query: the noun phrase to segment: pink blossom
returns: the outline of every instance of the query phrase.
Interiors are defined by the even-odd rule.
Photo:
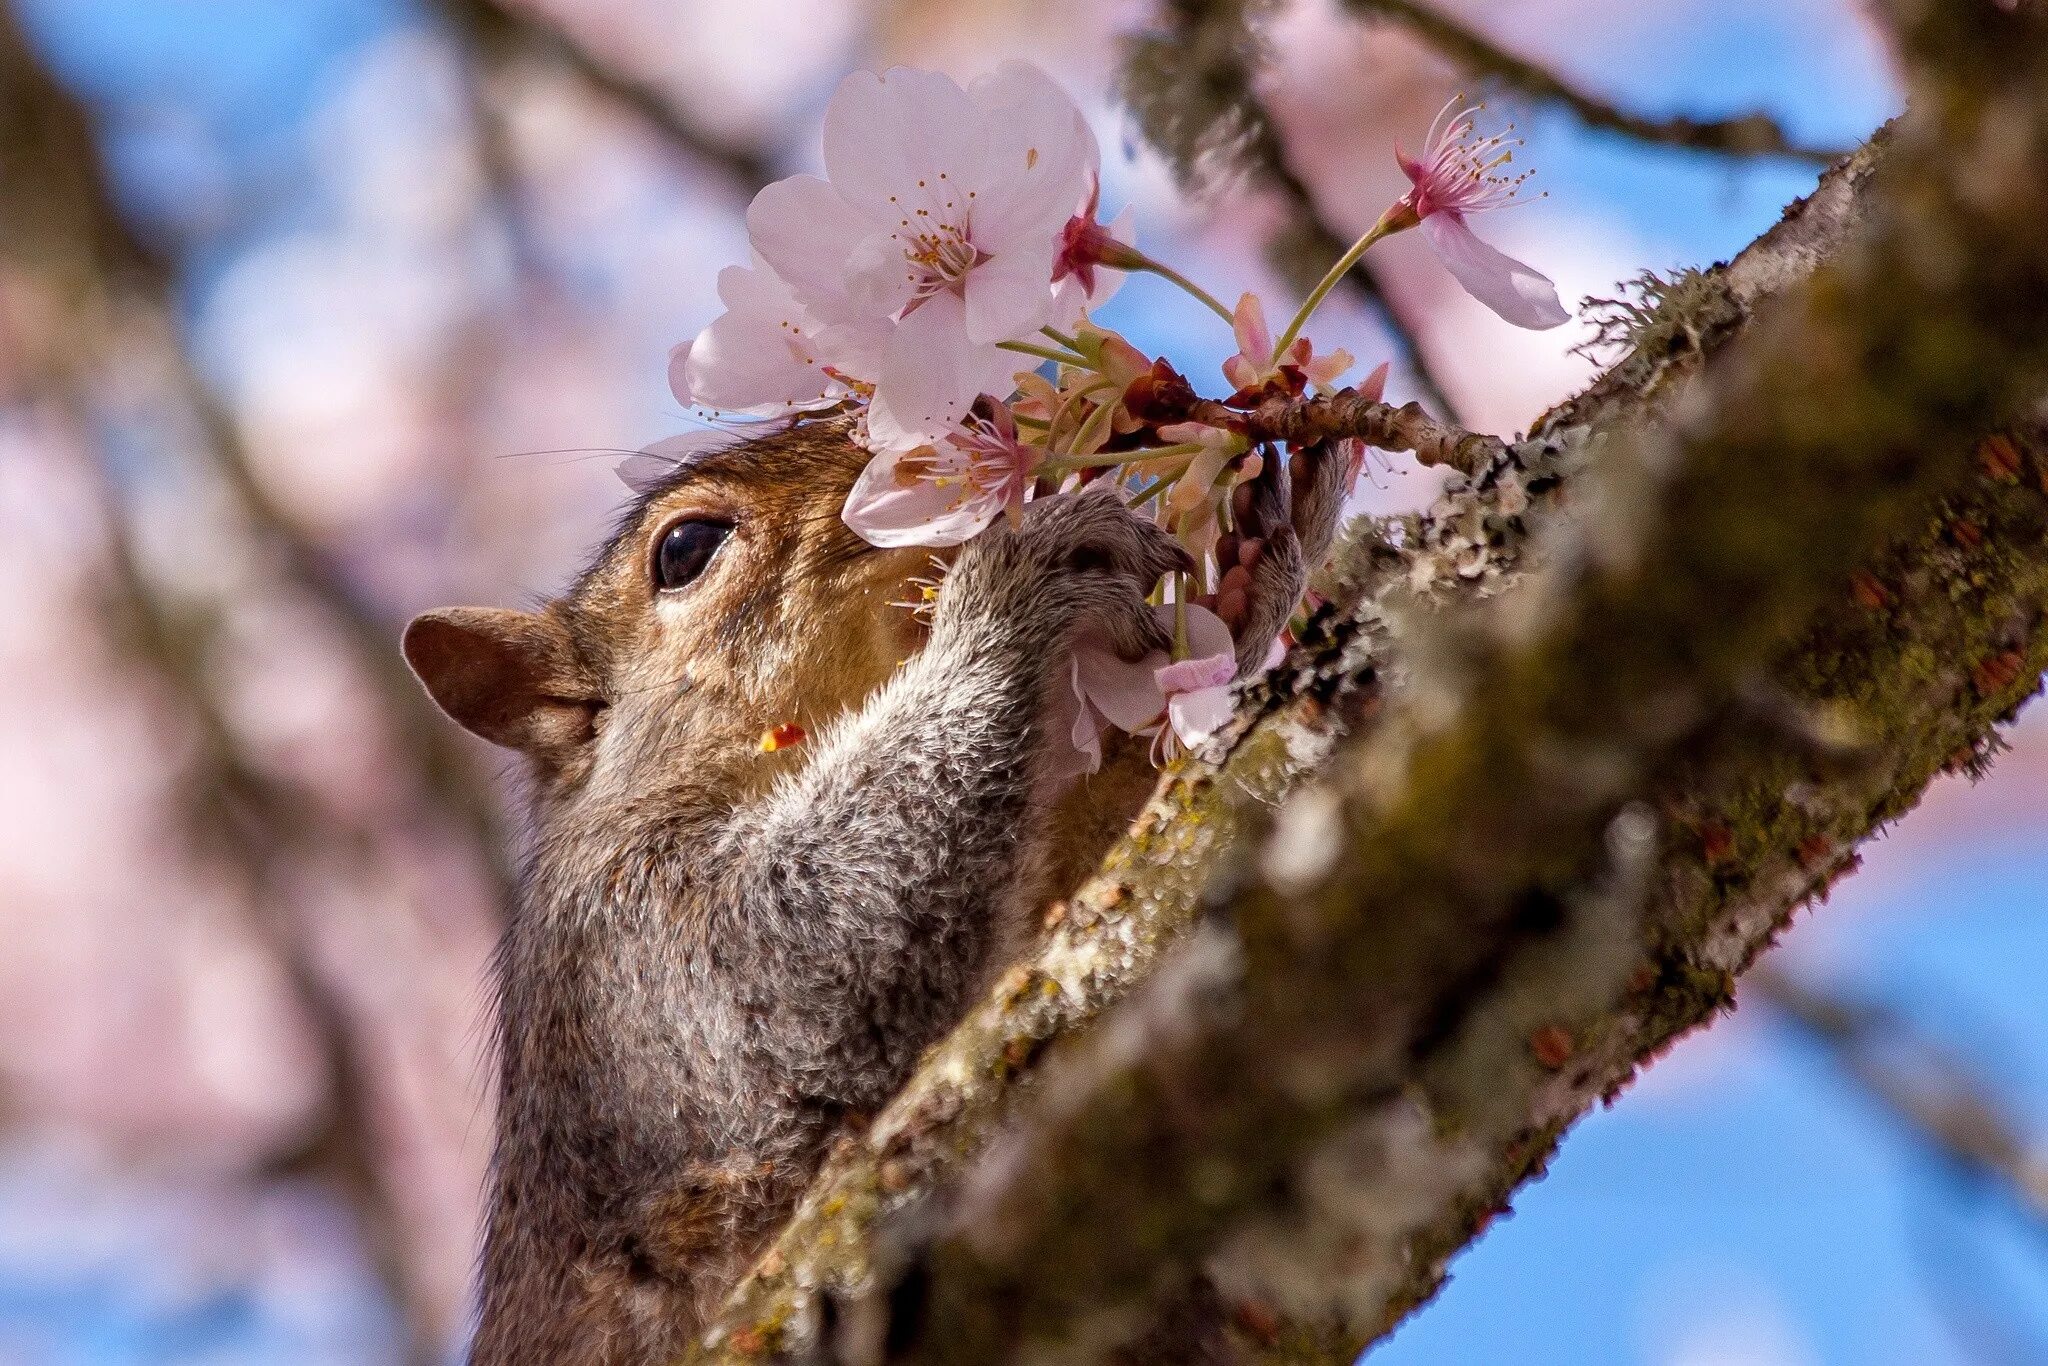
[[[1099,222],[1099,177],[1091,178],[1086,199],[1080,211],[1062,228],[1051,274],[1056,296],[1055,321],[1069,331],[1089,310],[1107,301],[1121,285],[1124,273],[1140,260],[1131,249],[1135,239],[1134,216],[1129,206],[1108,225]]]
[[[997,344],[1029,337],[1056,315],[1051,273],[1061,234],[1083,198],[1099,158],[1093,135],[1072,99],[1036,66],[1012,61],[964,90],[946,76],[899,67],[881,75],[858,71],[841,83],[826,112],[823,147],[827,178],[795,176],[763,188],[746,215],[753,244],[806,310],[820,322],[861,324],[881,330],[870,371],[834,364],[873,380],[867,434],[877,449],[908,449],[947,437],[981,394],[1008,395],[1018,363]]]
[[[1100,765],[1102,731],[1112,725],[1131,734],[1183,734],[1173,718],[1176,697],[1185,697],[1180,710],[1190,728],[1213,718],[1218,696],[1228,720],[1230,674],[1219,675],[1221,658],[1234,675],[1234,646],[1229,629],[1212,611],[1192,603],[1181,608],[1168,603],[1152,608],[1162,626],[1172,631],[1182,611],[1191,659],[1176,662],[1160,651],[1136,661],[1124,661],[1101,642],[1084,640],[1076,645],[1067,686],[1055,692],[1052,726],[1069,741],[1071,752],[1063,747],[1054,765],[1059,774],[1093,773]]]
[[[1191,648],[1212,648],[1212,652],[1157,667],[1154,678],[1166,700],[1167,729],[1162,729],[1158,739],[1166,741],[1169,728],[1173,740],[1167,746],[1190,750],[1199,747],[1231,720],[1235,713],[1232,691],[1238,677],[1235,648],[1222,621],[1204,609],[1190,605],[1188,627]],[[1285,654],[1285,644],[1276,636],[1257,672],[1262,674],[1276,665]]]
[[[1020,513],[1045,452],[1021,441],[1009,407],[996,402],[989,417],[974,413],[942,441],[911,450],[886,450],[876,455],[862,472],[844,503],[842,517],[847,526],[874,546],[957,546],[981,532],[1001,513]]]
[[[755,253],[750,265],[726,267],[718,276],[718,291],[726,310],[692,341],[681,344],[671,352],[669,378],[677,400],[741,414],[772,415],[839,402],[849,393],[847,362],[859,367],[860,338],[865,334],[871,353],[881,338],[873,330],[847,324],[829,328],[797,302],[789,286]]]
[[[1166,712],[1173,733],[1184,747],[1194,748],[1229,721],[1233,713],[1230,690],[1237,673],[1234,649],[1202,657],[1184,660],[1158,667],[1154,678],[1166,698]]]
[[[1550,279],[1488,245],[1474,234],[1465,221],[1468,215],[1514,204],[1528,173],[1511,177],[1496,173],[1511,161],[1520,140],[1502,134],[1478,139],[1472,114],[1455,98],[1444,108],[1433,125],[1420,160],[1411,160],[1397,150],[1397,160],[1413,186],[1388,215],[1399,227],[1419,223],[1423,235],[1441,261],[1467,292],[1513,325],[1539,330],[1557,326],[1570,319]]]
[[[1233,313],[1233,332],[1240,350],[1222,363],[1225,376],[1238,390],[1237,396],[1248,400],[1276,381],[1289,392],[1298,392],[1305,382],[1321,392],[1326,392],[1353,363],[1352,355],[1342,349],[1317,358],[1307,337],[1298,337],[1276,362],[1273,339],[1260,298],[1248,292],[1242,295]]]

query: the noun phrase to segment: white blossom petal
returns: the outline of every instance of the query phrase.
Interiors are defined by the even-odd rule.
[[[876,233],[876,227],[857,212],[834,185],[813,176],[797,175],[769,184],[756,195],[745,215],[753,249],[807,308],[825,322],[845,321],[859,315],[847,295],[848,263],[856,251]]]
[[[839,387],[824,371],[824,363],[811,337],[814,326],[780,278],[757,258],[753,266],[729,266],[719,274],[719,293],[729,307],[671,362],[671,383],[680,399],[733,412],[769,415],[836,399]]]
[[[615,470],[623,483],[636,494],[645,494],[673,475],[680,466],[696,454],[733,445],[751,435],[715,428],[689,432],[666,438],[623,460]]]
[[[1099,150],[1091,129],[1070,95],[1041,69],[1027,62],[1010,61],[975,82],[969,92],[977,109],[982,134],[980,171],[975,181],[975,237],[993,252],[1041,237],[1052,239],[1081,205],[1099,163]]]
[[[1017,359],[999,348],[970,346],[964,339],[964,303],[956,296],[940,293],[905,315],[890,335],[868,412],[868,436],[876,449],[908,448],[940,440],[959,426],[977,397],[997,389],[1007,395]]]
[[[1004,508],[999,493],[978,489],[957,472],[941,480],[932,478],[926,463],[934,458],[929,452],[884,451],[869,461],[845,501],[841,518],[849,528],[871,544],[882,547],[924,546],[941,547],[960,545],[987,527]]]
[[[1052,319],[1055,301],[1050,279],[1054,253],[1052,237],[1045,239],[1042,252],[1030,246],[996,256],[973,269],[965,278],[965,335],[970,344],[990,344],[1029,337]]]
[[[1570,314],[1561,303],[1551,280],[1479,239],[1460,217],[1448,211],[1424,215],[1420,230],[1444,265],[1468,293],[1513,325],[1534,330],[1553,328],[1569,320]]]
[[[693,344],[691,340],[685,340],[672,347],[669,353],[667,375],[671,390],[678,402],[688,407],[696,403],[687,376],[687,363]]]
[[[1224,684],[1174,694],[1168,699],[1167,708],[1169,721],[1176,735],[1184,745],[1191,749],[1197,747],[1229,723],[1235,713],[1229,685]]]
[[[1070,658],[1066,672],[1052,687],[1045,723],[1051,746],[1047,761],[1050,778],[1063,781],[1099,771],[1102,759],[1101,736],[1103,720],[1088,703],[1082,691],[1077,667]]]
[[[824,163],[831,183],[875,227],[892,230],[919,208],[931,209],[955,193],[985,156],[975,144],[979,113],[966,92],[946,75],[907,67],[895,67],[880,75],[860,70],[844,78],[828,105],[823,132]]]
[[[1153,653],[1137,661],[1124,661],[1103,643],[1084,641],[1076,644],[1074,655],[1077,680],[1085,698],[1110,723],[1127,732],[1138,732],[1157,720],[1164,711],[1166,700],[1154,677],[1156,668],[1167,659],[1163,653]]]

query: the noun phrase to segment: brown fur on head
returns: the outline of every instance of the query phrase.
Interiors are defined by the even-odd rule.
[[[760,791],[803,749],[762,752],[764,733],[791,724],[811,733],[865,699],[921,641],[921,627],[902,606],[911,576],[929,568],[924,551],[874,549],[854,535],[840,519],[844,499],[868,457],[836,422],[815,422],[691,458],[634,504],[590,567],[566,594],[536,612],[454,607],[423,613],[405,631],[404,655],[438,704],[468,730],[530,758],[541,802],[552,808],[589,801],[614,814],[645,802],[668,807],[694,793],[722,802],[739,802]],[[696,578],[678,589],[657,586],[657,556],[669,530],[687,519],[727,524],[732,530]]]

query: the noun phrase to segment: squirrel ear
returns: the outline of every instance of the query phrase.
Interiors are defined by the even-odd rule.
[[[594,732],[593,718],[603,703],[567,629],[552,616],[505,609],[455,607],[426,612],[413,620],[404,633],[402,648],[406,660],[433,700],[462,727],[495,744],[534,754],[558,753],[586,742]]]

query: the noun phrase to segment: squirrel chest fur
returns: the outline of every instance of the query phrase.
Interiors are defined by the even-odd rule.
[[[1131,659],[1165,643],[1144,595],[1187,558],[1163,533],[1102,491],[1041,499],[957,552],[926,625],[899,605],[930,565],[925,551],[870,548],[841,525],[838,510],[866,458],[836,425],[816,423],[694,458],[639,500],[571,591],[535,612],[460,607],[424,614],[407,629],[405,655],[436,701],[467,729],[525,755],[532,775],[532,835],[523,888],[498,956],[498,1117],[474,1362],[635,1363],[666,1359],[698,1329],[794,1203],[842,1122],[879,1110],[927,1046],[956,1020],[1042,894],[1052,788],[1044,714],[1076,632],[1099,633]],[[1138,786],[1110,782],[1080,824],[1119,829]],[[806,740],[764,752],[763,734],[777,729]]]

